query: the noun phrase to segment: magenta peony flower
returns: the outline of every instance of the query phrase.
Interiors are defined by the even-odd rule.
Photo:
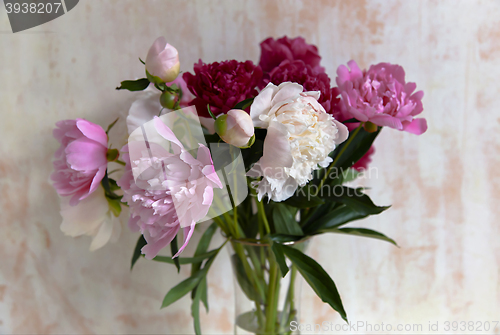
[[[206,64],[201,61],[193,66],[195,74],[188,73],[184,73],[183,77],[189,89],[196,97],[191,103],[195,105],[199,116],[210,117],[207,108],[207,104],[209,104],[214,115],[225,113],[234,107],[239,102],[257,95],[256,88],[262,77],[262,71],[260,67],[255,65],[250,61],[242,62],[238,62],[235,60]]]
[[[77,119],[75,120],[63,120],[56,123],[57,128],[53,132],[54,137],[62,144],[53,157],[56,159],[53,164],[55,169],[50,178],[54,181],[53,185],[60,196],[71,196],[69,204],[73,206],[90,195],[99,185],[105,173],[107,166],[107,134],[100,126],[83,119]]]
[[[344,106],[351,115],[358,120],[364,122],[369,121],[379,126],[386,126],[419,135],[427,130],[426,119],[413,117],[422,112],[423,108],[421,100],[423,96],[423,91],[413,93],[416,88],[416,83],[406,83],[404,69],[400,66],[387,63],[381,63],[371,66],[368,71],[361,71],[355,62],[351,60],[348,64],[351,70],[342,65],[338,67],[336,81],[339,88]]]
[[[276,85],[278,85],[284,82],[295,82],[303,86],[305,91],[319,91],[320,95],[318,102],[322,105],[326,112],[333,115],[335,119],[341,121],[345,120],[339,112],[339,108],[337,106],[340,100],[336,97],[339,95],[337,88],[330,88],[330,77],[325,73],[316,71],[309,65],[300,60],[290,61],[285,59],[279,66],[275,68],[269,73],[269,77],[263,80],[263,88],[270,82]]]
[[[325,72],[324,68],[320,66],[321,57],[319,56],[317,47],[306,43],[303,37],[298,37],[291,39],[286,36],[276,40],[272,38],[269,38],[261,42],[261,55],[259,64],[264,72],[270,72],[281,64],[285,60],[293,61],[296,60],[301,60],[317,72]]]
[[[372,156],[375,152],[375,149],[372,145],[365,155],[358,160],[358,161],[351,167],[359,172],[367,169],[372,160]]]
[[[195,224],[206,216],[213,200],[213,187],[222,188],[222,185],[215,171],[209,149],[201,144],[198,150],[196,159],[185,149],[171,130],[159,118],[155,116],[154,126],[159,135],[163,138],[171,142],[174,153],[169,152],[156,143],[149,142],[148,150],[142,150],[147,147],[142,142],[131,142],[123,148],[123,158],[126,162],[125,175],[117,182],[124,192],[123,201],[127,202],[130,208],[129,228],[134,231],[141,231],[148,244],[142,248],[142,253],[149,259],[154,258],[160,250],[169,244],[177,234],[180,228],[183,228],[184,242],[175,257],[179,255],[187,245],[194,231]],[[126,152],[132,150],[142,153],[142,158],[130,162],[130,155]]]

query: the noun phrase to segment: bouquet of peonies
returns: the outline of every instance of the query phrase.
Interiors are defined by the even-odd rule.
[[[315,46],[307,44],[303,38],[269,38],[262,42],[259,64],[232,60],[206,64],[201,61],[194,65],[194,73],[185,72],[181,77],[178,51],[161,37],[154,42],[144,61],[146,78],[124,81],[117,89],[141,92],[127,115],[128,141],[117,148],[109,147],[108,134],[114,123],[106,129],[85,119],[59,121],[53,135],[62,144],[55,155],[53,185],[61,197],[62,232],[71,236],[88,235],[93,237],[90,249],[94,250],[119,237],[121,226],[117,218],[125,207],[129,212],[128,228],[141,234],[132,258],[132,266],[142,256],[150,260],[174,264],[179,270],[182,265],[191,264],[191,276],[174,287],[165,296],[162,307],[166,307],[191,292],[195,332],[200,333],[199,310],[202,303],[208,311],[207,273],[222,248],[229,242],[238,299],[235,330],[261,334],[292,334],[290,324],[298,319],[295,279],[298,272],[321,299],[347,320],[340,296],[333,281],[318,263],[303,252],[311,236],[326,233],[348,234],[395,242],[381,233],[365,228],[346,227],[347,223],[380,213],[388,208],[375,205],[362,189],[345,186],[367,168],[374,150],[372,144],[384,126],[419,135],[427,131],[426,119],[415,117],[422,112],[422,91],[415,92],[416,84],[405,82],[405,72],[401,66],[384,63],[373,65],[367,70],[361,70],[354,60],[338,67],[335,87],[320,63],[321,59]],[[206,221],[206,228],[192,257],[182,254],[199,224]],[[226,240],[220,247],[209,250],[211,239],[218,229]],[[159,256],[160,251],[168,247],[171,256]],[[111,164],[120,167],[109,172]]]

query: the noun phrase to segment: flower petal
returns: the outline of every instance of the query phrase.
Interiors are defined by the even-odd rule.
[[[104,147],[107,147],[108,138],[106,133],[102,127],[98,125],[83,119],[77,119],[76,125],[81,132],[86,137],[99,143]]]
[[[427,124],[426,119],[422,118],[417,118],[412,120],[412,122],[403,122],[403,130],[416,135],[420,135],[424,133],[427,129]]]

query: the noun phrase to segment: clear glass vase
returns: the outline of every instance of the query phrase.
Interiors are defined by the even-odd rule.
[[[300,334],[290,330],[290,322],[299,320],[300,300],[300,282],[297,278],[297,269],[288,262],[289,270],[287,275],[283,278],[270,245],[262,243],[255,243],[239,240],[231,240],[230,255],[234,277],[235,297],[235,334]],[[307,241],[294,243],[290,245],[303,251],[306,247]]]

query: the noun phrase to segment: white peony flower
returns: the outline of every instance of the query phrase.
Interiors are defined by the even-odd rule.
[[[254,178],[263,177],[260,181],[254,181],[252,186],[256,187],[259,202],[265,194],[271,199],[278,202],[286,200],[293,195],[298,186],[305,186],[312,178],[312,172],[322,167],[326,167],[333,161],[328,155],[339,144],[346,140],[348,136],[348,128],[328,114],[318,102],[320,92],[303,92],[303,87],[296,83],[286,82],[277,86],[271,83],[257,96],[251,106],[250,115],[256,127],[267,128],[267,133],[264,143],[263,157],[250,169],[247,175]]]
[[[66,235],[73,237],[84,235],[93,237],[90,247],[91,251],[97,250],[110,241],[115,242],[118,238],[121,232],[121,223],[113,214],[109,208],[108,202],[105,196],[103,187],[100,185],[95,191],[86,198],[82,200],[75,206],[70,206],[68,197],[61,197],[61,208],[60,213],[63,219],[60,229]]]

